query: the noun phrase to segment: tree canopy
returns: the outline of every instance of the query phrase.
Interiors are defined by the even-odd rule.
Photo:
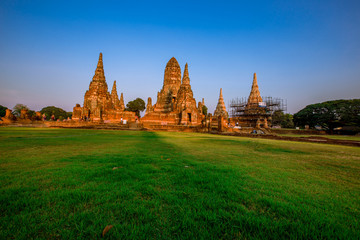
[[[45,113],[47,121],[48,120],[49,120],[53,114],[55,117],[55,119],[65,119],[69,117],[71,117],[72,113],[67,112],[64,110],[60,108],[53,106],[49,106],[45,107],[40,111],[43,115]]]
[[[294,126],[293,119],[293,115],[289,114],[283,114],[285,113],[281,110],[276,110],[272,115],[272,125],[277,125],[282,127],[283,128],[293,128]]]
[[[145,110],[145,101],[140,98],[136,98],[136,99],[127,103],[126,108],[125,110],[135,112],[138,117],[140,117],[140,112]]]
[[[360,126],[360,99],[355,99],[351,100],[337,100],[314,104],[309,105],[295,114],[294,115],[294,122],[297,126],[301,126],[308,125],[311,127],[315,127],[317,125],[321,126],[323,129],[332,131],[335,127],[350,126]]]
[[[202,111],[205,116],[207,115],[208,109],[204,104],[202,107]]]
[[[24,109],[28,109],[29,111],[29,109],[26,105],[22,104],[16,104],[13,109],[13,112],[14,116],[19,117],[21,113],[21,110]]]
[[[6,114],[6,110],[8,108],[1,105],[0,106],[0,117],[4,117]]]

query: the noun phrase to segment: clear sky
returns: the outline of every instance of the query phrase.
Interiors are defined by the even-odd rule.
[[[0,104],[12,109],[16,103],[22,103],[34,110],[53,105],[71,111],[76,103],[83,104],[83,98],[96,68],[99,52],[103,53],[105,76],[110,89],[116,79],[118,94],[124,93],[125,103],[138,97],[146,100],[150,96],[156,103],[156,94],[162,87],[164,70],[167,62],[173,56],[177,59],[183,71],[185,63],[189,63],[189,72],[194,96],[198,102],[202,97],[212,113],[217,103],[220,88],[222,88],[226,105],[232,98],[249,96],[253,73],[256,71],[261,95],[287,99],[288,112],[294,113],[309,104],[330,100],[360,98],[360,1],[341,0],[277,1],[82,1],[32,1],[0,0]]]

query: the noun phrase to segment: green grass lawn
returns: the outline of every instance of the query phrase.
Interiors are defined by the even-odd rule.
[[[65,129],[0,128],[0,173],[1,193],[0,198],[1,210],[0,239],[29,239],[33,238],[52,239],[99,239],[103,230],[107,225],[115,226],[105,235],[105,239],[359,239],[360,232],[360,148],[334,145],[293,142],[187,133]]]

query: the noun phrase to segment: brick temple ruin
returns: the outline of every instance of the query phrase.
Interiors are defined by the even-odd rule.
[[[42,116],[41,112],[35,112],[35,114],[31,116],[29,113],[29,109],[25,108],[24,108],[20,110],[20,114],[21,115],[17,116],[14,115],[12,110],[10,109],[6,109],[5,114],[5,116],[0,118],[0,124],[10,124],[14,123],[23,124],[31,124],[36,123],[43,120],[43,116]]]
[[[205,117],[202,111],[203,102],[196,103],[190,83],[190,79],[188,69],[188,64],[185,65],[183,77],[181,79],[181,69],[177,60],[173,57],[168,62],[165,69],[164,76],[163,87],[157,94],[157,102],[152,106],[152,100],[149,96],[145,115],[141,120],[141,122],[145,127],[156,128],[160,126],[166,126],[170,125],[175,126],[200,126]]]
[[[229,116],[227,110],[226,112],[226,108],[223,97],[222,88],[220,88],[220,93],[217,106],[215,110],[213,115],[214,117],[218,117],[220,116],[224,118],[224,119],[228,119]]]
[[[106,122],[117,123],[125,120],[126,121],[132,122],[136,120],[135,112],[125,111],[125,106],[122,92],[121,95],[120,100],[117,93],[116,81],[114,81],[111,93],[108,92],[108,86],[106,82],[103,65],[102,53],[100,53],[98,62],[96,70],[89,87],[84,96],[84,102],[82,108],[78,103],[73,109],[73,113],[72,120],[85,120],[95,122]]]
[[[226,112],[226,107],[224,101],[222,90],[222,88],[220,88],[220,92],[218,102],[215,110],[213,115],[208,117],[207,123],[205,124],[208,128],[209,131],[221,131],[219,132],[228,131],[229,129],[228,122],[229,116],[227,110]]]
[[[188,131],[209,132],[213,131],[226,132],[236,132],[249,133],[257,129],[261,129],[265,132],[271,125],[271,116],[276,111],[286,111],[286,105],[281,98],[262,97],[260,93],[256,74],[254,72],[250,95],[246,98],[230,100],[228,112],[224,100],[222,88],[220,90],[217,106],[213,114],[203,114],[204,99],[197,103],[191,87],[188,63],[185,64],[183,75],[178,61],[173,57],[167,62],[164,73],[163,86],[157,94],[156,104],[153,104],[151,97],[148,98],[144,117],[139,120],[134,111],[126,111],[123,93],[118,96],[116,81],[114,81],[111,92],[109,92],[105,76],[103,62],[103,56],[100,52],[94,75],[89,85],[89,89],[85,92],[83,106],[77,103],[73,110],[72,118],[65,121],[46,121],[45,115],[38,112],[30,116],[27,109],[22,109],[18,117],[14,116],[10,109],[6,109],[6,115],[0,119],[0,124],[43,124],[54,127],[72,127],[122,129],[130,128],[135,129],[165,130],[172,131]]]
[[[193,128],[223,131],[231,131],[230,127],[239,126],[246,128],[268,128],[271,121],[271,115],[265,106],[260,93],[255,72],[254,75],[250,94],[248,98],[245,102],[237,103],[232,102],[230,118],[225,105],[222,89],[220,91],[218,102],[213,115],[205,116],[203,113],[204,99],[200,102],[196,102],[190,83],[190,78],[187,62],[185,65],[183,76],[178,62],[173,56],[165,66],[163,85],[161,89],[157,94],[156,104],[152,104],[152,99],[149,97],[147,102],[145,116],[139,121],[144,128],[151,129],[178,130],[184,130],[184,128]],[[124,120],[128,122],[135,122],[136,117],[134,112],[125,111],[125,105],[122,92],[119,99],[115,80],[110,94],[108,90],[103,67],[102,52],[100,54],[96,70],[88,89],[85,94],[83,108],[78,103],[73,110],[73,120],[88,120],[92,122],[118,123]]]
[[[249,96],[247,100],[233,100],[230,105],[232,109],[231,114],[230,123],[232,126],[236,126],[248,128],[269,128],[271,121],[271,113],[272,109],[277,104],[273,104],[272,101],[264,101],[260,94],[256,73],[254,73],[252,85],[251,90]]]
[[[116,81],[114,81],[111,92],[109,92],[104,72],[102,53],[100,53],[96,69],[88,90],[85,92],[83,106],[77,103],[73,110],[72,120],[65,123],[52,123],[52,125],[56,124],[69,127],[84,127],[105,125],[107,123],[114,123],[106,125],[118,128],[119,123],[129,122],[132,127],[139,128],[159,130],[190,131],[199,131],[203,132],[210,131],[233,132],[239,131],[244,132],[254,129],[267,129],[271,123],[271,116],[272,112],[279,109],[284,110],[278,100],[270,98],[263,98],[260,94],[256,73],[254,73],[251,90],[248,98],[241,100],[232,100],[230,104],[230,111],[228,112],[225,105],[222,88],[220,91],[217,105],[213,115],[209,114],[203,115],[204,98],[201,102],[196,102],[191,86],[188,65],[186,62],[183,75],[178,61],[173,57],[167,62],[164,73],[163,85],[161,89],[157,94],[156,104],[152,104],[152,99],[149,97],[147,102],[145,116],[138,120],[134,112],[126,111],[125,106],[123,93],[118,96]],[[17,119],[12,115],[12,111],[8,109],[5,117],[1,119],[3,123],[11,123],[15,121],[19,121],[26,122],[28,119],[26,111],[21,111],[21,115]],[[41,113],[36,113],[36,119],[42,119]]]

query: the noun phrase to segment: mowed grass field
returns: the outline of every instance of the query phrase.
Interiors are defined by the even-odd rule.
[[[281,141],[189,133],[60,129],[6,128],[0,130],[0,188],[1,220],[0,239],[94,239],[101,238],[103,230],[107,225],[114,225],[105,235],[104,239],[360,239],[360,148],[334,145]]]

